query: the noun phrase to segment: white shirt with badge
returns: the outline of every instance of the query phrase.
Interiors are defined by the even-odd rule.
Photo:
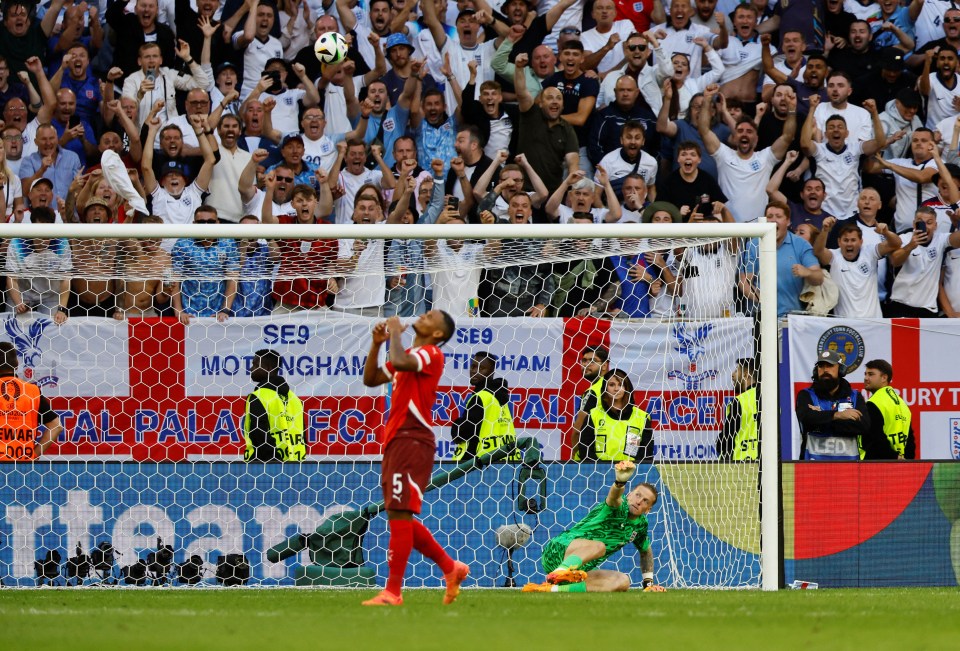
[[[849,217],[857,211],[857,201],[860,190],[861,180],[858,171],[859,159],[862,153],[862,147],[859,141],[848,141],[840,152],[835,152],[829,148],[826,142],[816,143],[816,152],[814,156],[817,163],[818,176],[825,184],[825,196],[822,207],[824,211],[841,219]]]
[[[938,231],[932,235],[929,245],[917,247],[910,252],[894,281],[891,293],[891,300],[911,307],[928,309],[933,317],[938,311],[937,301],[942,263],[945,251],[949,246],[949,235]],[[901,243],[905,246],[913,239],[913,230],[900,235]]]
[[[153,213],[163,219],[164,223],[177,225],[193,223],[195,209],[202,205],[205,192],[194,182],[187,186],[178,198],[171,195],[158,183],[152,194]]]
[[[240,90],[240,99],[245,100],[259,83],[267,61],[273,58],[283,58],[283,48],[281,42],[273,36],[268,36],[266,41],[262,42],[256,37],[244,48],[243,61],[243,69],[244,73],[243,80]],[[235,46],[242,33],[242,29],[233,35],[233,42]]]
[[[321,169],[325,172],[329,172],[336,160],[337,156],[337,152],[336,143],[344,140],[344,134],[335,134],[331,136],[323,135],[319,140],[311,140],[304,134],[303,139],[304,149],[303,160],[306,162]]]
[[[737,222],[743,223],[756,221],[762,213],[768,200],[765,188],[770,179],[774,167],[779,161],[769,147],[755,152],[749,159],[742,159],[735,150],[722,144],[713,156],[718,168],[718,182],[725,195],[729,198],[727,205]]]
[[[344,195],[335,202],[336,224],[348,224],[353,223],[353,212],[356,192],[365,184],[372,184],[381,190],[383,174],[380,170],[369,170],[365,168],[358,176],[343,168],[339,174],[338,183],[345,191]]]
[[[634,173],[641,175],[648,187],[655,185],[658,171],[658,163],[651,155],[641,150],[637,161],[631,162],[624,159],[622,147],[610,152],[603,157],[599,164],[607,173],[610,181],[615,181]],[[595,174],[594,181],[599,183],[599,177]]]
[[[620,42],[604,55],[597,68],[597,72],[601,75],[622,63],[624,59],[624,54],[622,45],[635,30],[633,23],[629,20],[615,20],[610,29],[607,33],[600,33],[596,27],[582,32],[580,39],[585,51],[598,52],[606,46],[612,34],[617,33],[620,38]]]
[[[348,275],[336,296],[334,306],[339,309],[356,309],[383,306],[385,299],[386,286],[384,272],[384,239],[367,240],[366,248],[360,253],[355,269],[362,270],[362,275]],[[339,239],[338,259],[349,259],[353,257],[354,239]]]
[[[882,314],[877,286],[878,278],[878,263],[881,259],[878,255],[877,245],[864,244],[861,249],[857,258],[851,261],[844,258],[839,249],[830,249],[831,258],[830,275],[839,289],[839,300],[833,311],[834,316],[852,318],[882,318]]]
[[[276,100],[276,105],[271,115],[273,127],[282,134],[286,134],[300,131],[299,118],[300,101],[306,95],[306,91],[298,88],[290,88],[278,94],[274,94],[267,92],[262,93],[259,98],[261,102],[268,98]]]

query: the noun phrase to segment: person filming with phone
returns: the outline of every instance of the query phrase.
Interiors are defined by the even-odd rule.
[[[162,65],[163,59],[160,46],[155,43],[149,42],[140,46],[137,61],[140,69],[126,77],[123,85],[122,96],[134,99],[139,105],[138,115],[143,123],[156,102],[163,101],[163,106],[158,114],[162,124],[166,124],[178,115],[176,104],[176,91],[186,91],[194,89],[206,89],[213,83],[209,74],[191,54],[189,45],[181,39],[175,55],[183,60],[190,72],[188,76]]]
[[[894,267],[899,269],[893,284],[889,300],[884,310],[884,317],[931,318],[938,316],[937,303],[940,279],[940,271],[947,248],[960,248],[960,230],[949,234],[939,232],[936,212],[930,207],[922,206],[916,210],[912,230],[900,234],[902,247],[889,255]],[[960,216],[951,216],[956,226]]]

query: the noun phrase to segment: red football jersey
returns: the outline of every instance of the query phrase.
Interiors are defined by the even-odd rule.
[[[614,0],[617,11],[617,20],[630,20],[638,32],[642,33],[650,29],[651,23],[651,15],[653,8],[653,0]]]
[[[388,361],[382,368],[391,379],[393,384],[390,413],[385,425],[384,448],[400,429],[414,428],[427,430],[432,436],[432,408],[436,399],[436,390],[444,369],[444,357],[438,346],[429,345],[409,348],[406,352],[415,356],[418,362],[418,371],[394,371],[393,365]]]

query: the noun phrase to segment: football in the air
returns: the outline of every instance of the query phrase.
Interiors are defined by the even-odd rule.
[[[317,58],[321,63],[330,65],[338,63],[344,60],[347,54],[348,46],[344,36],[336,32],[328,32],[321,35],[315,43],[315,54]]]

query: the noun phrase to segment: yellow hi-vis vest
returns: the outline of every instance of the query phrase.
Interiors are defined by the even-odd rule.
[[[872,394],[868,402],[874,404],[880,412],[883,418],[883,431],[893,450],[900,456],[904,455],[910,429],[912,416],[909,408],[906,403],[891,386],[886,386]],[[861,443],[860,450],[860,459],[865,458],[865,452]]]
[[[604,377],[601,375],[589,388],[587,393],[592,392],[595,396],[598,406],[601,402],[604,384]],[[572,459],[575,461],[581,461],[579,454],[579,449],[575,440],[572,455]],[[581,410],[585,405],[585,400],[581,405]]]
[[[267,412],[270,435],[278,452],[279,460],[286,462],[295,462],[304,460],[306,456],[303,419],[303,408],[301,400],[290,390],[284,399],[273,389],[261,387],[248,396],[246,405],[243,430],[246,446],[244,460],[248,462],[255,458],[255,449],[249,437],[250,421],[250,401],[255,398],[259,399]]]
[[[740,407],[740,427],[734,436],[731,460],[736,461],[754,461],[758,459],[758,419],[756,387],[753,387],[735,397]],[[727,405],[727,411],[731,410],[731,405]]]
[[[505,444],[516,441],[516,435],[514,422],[509,403],[501,405],[497,400],[492,392],[484,389],[473,394],[469,400],[480,400],[483,406],[484,414],[480,427],[476,451],[477,457],[488,453]],[[456,461],[462,460],[468,448],[469,441],[464,441],[457,444],[452,458]],[[521,458],[520,451],[516,452],[506,459],[510,462],[519,462]]]
[[[598,460],[618,461],[623,460],[633,460],[638,454],[642,436],[648,420],[648,414],[638,407],[634,407],[629,419],[624,421],[615,420],[599,405],[590,411],[590,417],[595,431],[595,451]]]

